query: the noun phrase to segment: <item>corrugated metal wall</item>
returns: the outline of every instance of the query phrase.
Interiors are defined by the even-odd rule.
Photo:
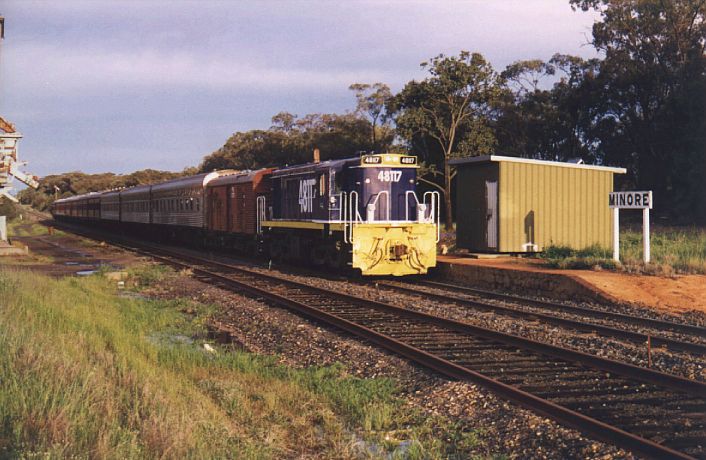
[[[533,243],[539,246],[539,250],[550,244],[570,246],[576,248],[583,248],[596,243],[609,249],[611,243],[612,215],[608,206],[608,194],[613,191],[613,173],[609,171],[502,161],[499,166],[499,252],[522,252],[526,250],[525,243]]]

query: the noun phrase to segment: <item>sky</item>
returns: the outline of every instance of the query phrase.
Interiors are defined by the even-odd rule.
[[[279,1],[145,1],[0,0],[0,14],[6,18],[5,39],[0,45],[0,115],[13,122],[24,137],[20,144],[20,159],[31,162],[25,169],[40,176],[70,171],[127,173],[146,168],[177,171],[199,164],[204,156],[220,148],[233,132],[269,128],[271,116],[283,110],[299,115],[353,111],[355,96],[348,88],[351,83],[385,82],[396,92],[408,81],[427,77],[419,63],[439,54],[455,55],[462,50],[482,53],[498,71],[518,59],[548,59],[557,52],[594,58],[595,50],[588,44],[595,15],[571,9],[567,0],[367,1],[301,0]]]

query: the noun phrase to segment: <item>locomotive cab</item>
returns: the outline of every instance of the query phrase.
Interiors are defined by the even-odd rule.
[[[271,176],[273,201],[270,207],[261,201],[258,213],[263,234],[273,257],[288,260],[307,259],[318,265],[349,265],[361,271],[363,275],[401,275],[426,273],[429,268],[436,265],[436,244],[438,240],[438,194],[427,192],[420,201],[415,192],[417,163],[416,157],[397,154],[374,154],[361,157],[307,164],[274,171]]]
[[[348,192],[344,215],[344,239],[351,245],[352,265],[366,275],[401,275],[426,273],[429,268],[436,265],[436,246],[439,234],[437,214],[438,208],[438,194],[428,192],[421,203],[416,194],[416,172],[418,167],[416,157],[396,154],[380,154],[362,156],[359,165],[350,168],[351,182]]]

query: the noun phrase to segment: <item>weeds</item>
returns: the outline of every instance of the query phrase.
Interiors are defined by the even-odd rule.
[[[641,231],[629,229],[621,231],[620,238],[621,262],[612,261],[612,250],[595,245],[584,249],[578,250],[563,246],[548,246],[540,256],[546,260],[548,266],[565,269],[594,269],[598,268],[623,270],[636,273],[670,275],[676,273],[706,274],[706,229],[656,227],[651,234],[651,264],[643,264],[643,247]]]
[[[204,350],[205,319],[216,308],[186,299],[148,300],[115,296],[113,283],[99,275],[82,278],[51,279],[34,273],[0,270],[0,382],[0,457],[203,458],[270,458],[311,456],[352,457],[356,439],[382,446],[396,458],[437,458],[451,455],[461,458],[476,444],[475,434],[438,435],[447,422],[438,418],[427,419],[401,402],[396,383],[389,379],[360,379],[346,375],[342,365],[297,370],[278,364],[275,357],[259,356],[215,345],[216,353]],[[169,269],[148,265],[130,273],[142,285],[164,282]],[[390,438],[390,433],[401,433],[401,439]],[[460,452],[453,444],[457,441],[464,447]]]

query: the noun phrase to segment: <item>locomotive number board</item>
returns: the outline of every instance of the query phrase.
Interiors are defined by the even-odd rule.
[[[417,163],[417,156],[412,156],[396,154],[377,154],[375,155],[365,155],[361,157],[361,165],[366,166],[395,166],[416,167]]]

